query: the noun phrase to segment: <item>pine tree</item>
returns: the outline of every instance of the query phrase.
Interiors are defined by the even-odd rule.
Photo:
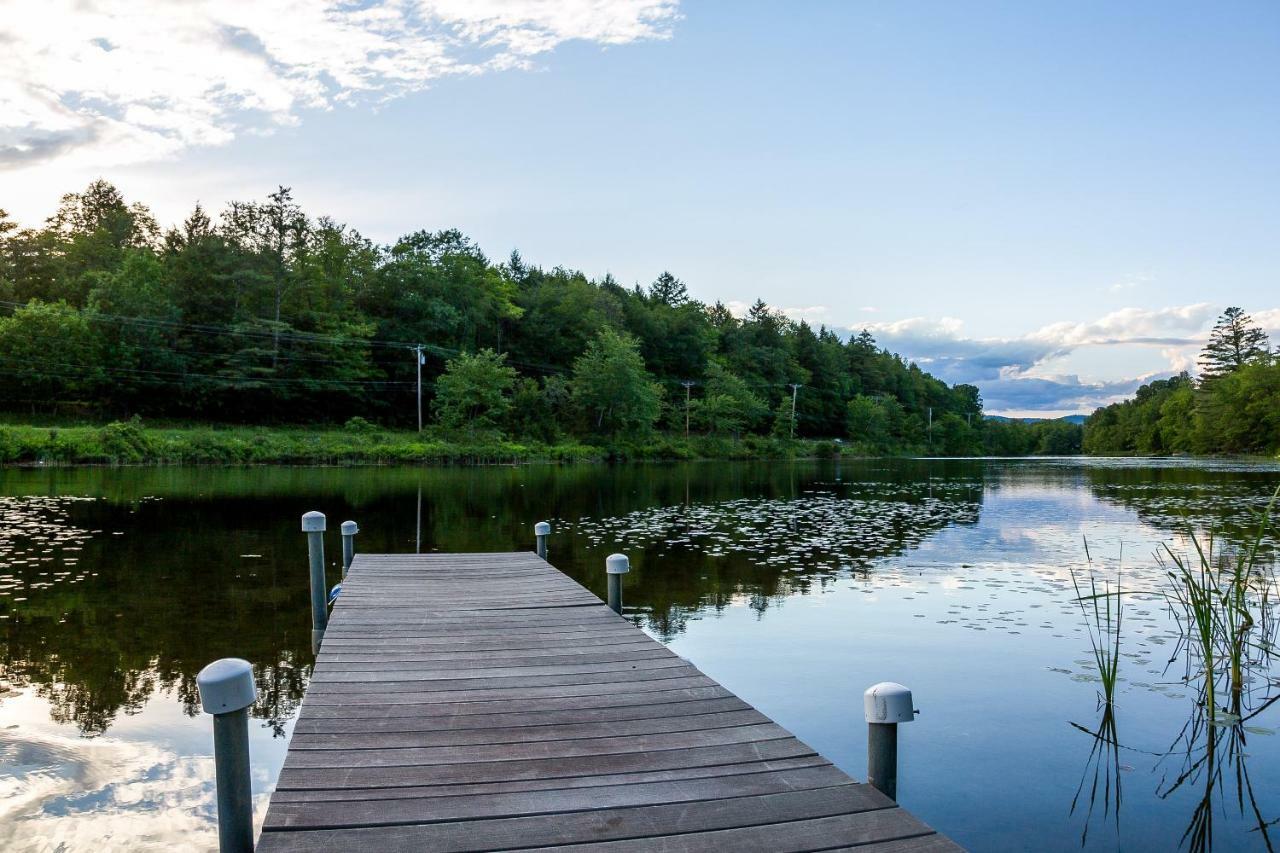
[[[676,307],[688,301],[688,295],[686,285],[669,272],[663,271],[650,287],[649,292],[649,297],[652,301]]]
[[[1266,359],[1269,355],[1269,341],[1265,332],[1253,324],[1251,317],[1238,307],[1227,307],[1211,331],[1210,338],[1200,355],[1199,364],[1203,378],[1207,380],[1217,378],[1231,373],[1248,363]]]

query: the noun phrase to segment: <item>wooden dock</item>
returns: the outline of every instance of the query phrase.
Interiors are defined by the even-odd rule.
[[[532,553],[435,555],[357,555],[333,611],[258,843],[258,851],[488,851],[492,850],[723,851],[948,851],[960,849],[868,785],[857,783],[794,736],[609,609],[597,597]]]

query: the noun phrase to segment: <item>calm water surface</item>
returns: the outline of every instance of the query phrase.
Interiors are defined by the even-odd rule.
[[[1280,832],[1280,708],[1265,703],[1280,687],[1261,669],[1248,686],[1253,716],[1238,726],[1205,726],[1163,596],[1164,576],[1152,556],[1162,542],[1181,549],[1187,523],[1238,536],[1280,481],[1280,466],[1262,463],[1089,460],[926,460],[820,464],[693,464],[673,466],[467,469],[116,469],[0,470],[0,849],[22,851],[212,849],[216,846],[210,718],[199,715],[194,674],[215,657],[240,656],[254,663],[261,698],[252,721],[254,780],[262,816],[311,668],[305,544],[297,518],[311,508],[361,523],[358,548],[365,551],[506,550],[529,548],[533,521],[554,521],[551,562],[602,595],[604,555],[619,549],[633,558],[626,593],[627,616],[859,778],[866,763],[861,691],[878,680],[898,680],[913,688],[921,716],[902,731],[901,803],[971,849],[1266,850]],[[1114,748],[1104,735],[1091,654],[1068,570],[1083,566],[1086,536],[1098,571],[1112,572],[1122,560],[1127,595]]]

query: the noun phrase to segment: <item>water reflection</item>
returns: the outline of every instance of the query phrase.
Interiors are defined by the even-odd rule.
[[[1089,831],[1101,804],[1101,820],[1109,819],[1113,822],[1117,841],[1120,833],[1120,815],[1123,798],[1119,738],[1114,705],[1107,703],[1102,705],[1101,717],[1093,731],[1076,722],[1070,723],[1074,728],[1092,738],[1092,744],[1079,785],[1071,802],[1070,814],[1075,815],[1078,810],[1084,813],[1081,847],[1087,846]]]
[[[704,465],[677,468],[537,468],[466,470],[127,470],[7,471],[0,474],[0,550],[5,572],[0,575],[0,678],[14,688],[29,687],[49,702],[54,721],[74,723],[86,737],[103,734],[119,716],[137,713],[158,690],[171,694],[189,716],[199,711],[194,676],[207,661],[228,654],[253,663],[260,699],[251,712],[278,732],[297,710],[313,660],[303,609],[307,594],[306,561],[295,519],[306,509],[322,505],[333,518],[360,518],[362,550],[499,550],[529,547],[531,521],[552,517],[560,533],[552,540],[556,565],[603,594],[598,564],[609,549],[625,546],[634,556],[627,603],[663,636],[675,635],[689,616],[745,596],[762,612],[773,601],[828,585],[841,570],[866,568],[877,558],[905,552],[946,524],[977,522],[981,480],[919,481],[923,467],[880,467],[847,487],[819,471],[798,472],[791,466],[737,466],[708,478]],[[339,557],[332,541],[329,564]]]
[[[105,802],[137,822],[116,837],[138,837],[162,821],[160,803],[179,803],[209,830],[208,720],[198,719],[194,674],[216,656],[249,658],[259,685],[255,750],[281,750],[311,669],[305,542],[296,519],[310,508],[360,522],[360,551],[482,551],[532,548],[532,523],[552,520],[551,561],[603,597],[605,554],[624,549],[633,559],[625,595],[629,615],[856,774],[865,763],[850,744],[847,692],[888,677],[909,681],[930,704],[903,759],[909,808],[972,848],[1010,848],[1034,832],[1044,848],[1171,849],[1205,789],[1207,768],[1216,761],[1217,832],[1224,846],[1267,848],[1260,818],[1243,823],[1253,793],[1260,816],[1280,807],[1280,749],[1255,717],[1241,725],[1234,757],[1230,731],[1192,728],[1197,760],[1211,749],[1215,761],[1184,766],[1168,745],[1194,701],[1195,684],[1165,670],[1178,645],[1159,587],[1164,577],[1151,562],[1132,555],[1119,707],[1125,741],[1113,715],[1081,726],[1090,740],[1061,738],[1064,710],[1092,703],[1087,641],[1079,626],[1067,567],[1082,560],[1081,535],[1105,551],[1144,555],[1175,533],[1183,510],[1208,523],[1220,510],[1229,523],[1277,482],[1276,466],[1184,468],[1047,462],[849,461],[838,466],[741,464],[557,468],[428,469],[6,470],[0,472],[0,677],[0,727],[27,701],[41,709],[9,731],[0,757],[0,806],[27,814],[24,833],[85,843],[96,831],[67,802]],[[1000,823],[984,819],[955,781],[982,777],[1009,812]],[[1223,798],[1244,763],[1244,734],[1255,760],[1244,796]],[[177,795],[131,785],[149,778],[171,780]],[[1162,754],[1159,792],[1132,774],[1153,769]],[[337,535],[329,537],[331,580],[338,579]],[[93,780],[114,775],[120,783],[108,797]],[[1260,706],[1271,684],[1263,678],[1253,685]],[[0,848],[23,849],[14,836],[0,833]],[[1224,819],[1223,802],[1245,804]]]

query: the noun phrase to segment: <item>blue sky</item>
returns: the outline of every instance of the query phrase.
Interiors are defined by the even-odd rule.
[[[1272,2],[983,3],[978,2],[678,3],[656,0],[446,0],[337,7],[273,0],[242,8],[210,2],[175,8],[146,0],[75,3],[0,0],[12,49],[0,64],[0,205],[27,223],[49,215],[59,194],[102,174],[173,222],[198,198],[212,208],[287,184],[310,211],[330,214],[383,242],[415,228],[460,227],[496,257],[518,248],[527,260],[645,283],[670,268],[703,300],[749,303],[757,296],[797,317],[841,329],[870,327],[881,341],[948,379],[978,383],[991,411],[1032,415],[1083,411],[1130,392],[1142,379],[1188,366],[1220,309],[1238,303],[1275,332],[1280,327],[1280,4]]]

